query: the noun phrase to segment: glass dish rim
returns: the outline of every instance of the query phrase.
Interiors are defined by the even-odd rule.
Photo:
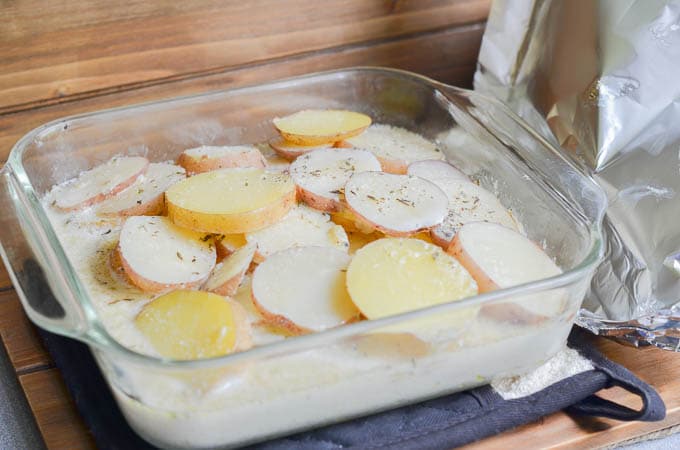
[[[170,103],[179,103],[221,95],[251,92],[275,86],[283,88],[290,84],[303,83],[307,80],[328,77],[344,78],[353,72],[372,72],[386,75],[404,77],[439,91],[443,89],[460,94],[471,93],[493,103],[500,108],[544,146],[553,147],[499,101],[476,92],[444,84],[425,76],[403,70],[368,66],[360,66],[319,72],[240,87],[214,90],[187,95],[127,105],[67,116],[50,121],[33,129],[20,138],[12,148],[3,172],[9,170],[29,208],[35,213],[34,226],[46,233],[51,251],[59,264],[50,270],[58,270],[77,287],[79,292],[72,292],[85,316],[87,328],[81,333],[64,327],[40,323],[39,326],[55,333],[79,340],[105,353],[111,352],[132,362],[160,369],[175,369],[179,370],[216,368],[249,360],[308,350],[323,344],[331,344],[343,338],[361,334],[380,328],[395,325],[401,322],[472,306],[479,306],[519,294],[526,294],[562,287],[581,278],[600,261],[603,249],[602,234],[600,220],[582,221],[590,236],[590,247],[581,261],[570,269],[551,277],[463,299],[379,319],[362,321],[253,348],[246,351],[210,358],[195,360],[176,360],[139,353],[122,345],[106,331],[87,293],[70,263],[22,164],[21,157],[28,144],[44,132],[71,120],[82,119],[133,110]],[[22,289],[16,289],[23,303],[27,304]],[[13,283],[18,286],[13,272],[8,270]],[[574,164],[566,158],[562,159],[577,170]],[[0,246],[3,258],[7,261],[4,249]],[[580,173],[584,179],[591,179],[586,174]],[[553,148],[557,155],[562,155]]]

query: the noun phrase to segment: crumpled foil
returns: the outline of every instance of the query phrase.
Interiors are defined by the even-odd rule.
[[[597,334],[607,335],[635,346],[650,345],[680,351],[680,1],[644,0],[494,0],[482,45],[475,80],[475,89],[499,97],[549,139],[574,158],[583,170],[594,178],[606,192],[609,204],[604,224],[606,247],[605,260],[595,273],[589,293],[576,323]]]

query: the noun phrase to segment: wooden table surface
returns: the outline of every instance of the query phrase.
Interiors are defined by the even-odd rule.
[[[13,144],[25,133],[43,123],[67,115],[217,89],[228,88],[322,70],[359,65],[380,65],[412,70],[454,85],[470,87],[490,0],[423,0],[399,1],[331,0],[322,2],[298,0],[216,1],[160,1],[130,0],[115,2],[101,0],[63,1],[17,0],[0,3],[0,162],[5,161]],[[669,410],[665,421],[654,423],[623,423],[610,420],[581,420],[559,413],[512,431],[475,443],[467,448],[594,448],[607,446],[680,424],[680,356],[654,349],[636,350],[595,338],[592,343],[613,360],[622,364],[659,390]],[[95,444],[74,407],[60,375],[24,313],[5,269],[0,266],[0,334],[48,449],[95,449]],[[612,388],[601,395],[636,408],[636,398],[621,390]]]

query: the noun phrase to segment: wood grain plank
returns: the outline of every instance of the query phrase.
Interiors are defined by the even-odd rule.
[[[464,447],[465,450],[475,450],[501,448],[542,448],[567,449],[597,448],[610,445],[674,426],[680,422],[680,354],[652,348],[638,349],[623,346],[601,338],[592,337],[591,342],[607,357],[627,368],[658,391],[666,403],[667,417],[661,422],[621,422],[605,418],[586,419],[577,417],[572,417],[562,412],[557,413],[535,422]],[[604,398],[634,408],[640,408],[640,402],[637,397],[618,387],[597,393]]]
[[[52,366],[52,360],[43,345],[33,325],[25,314],[16,292],[12,290],[0,292],[0,336],[6,348],[12,364],[18,373],[22,373]]]
[[[23,388],[30,406],[34,412],[37,423],[48,449],[95,450],[96,446],[92,436],[81,419],[69,394],[58,370],[54,368],[19,376],[19,380]]]
[[[72,2],[46,2],[38,0],[20,0],[13,2],[3,2],[0,7],[0,21],[4,28],[0,35],[0,54],[4,55],[0,69],[0,112],[23,109],[75,95],[130,87],[156,80],[164,80],[309,52],[402,36],[485,20],[489,9],[490,0],[452,0],[396,1],[332,0],[320,2],[304,0],[211,1],[159,2],[84,0],[75,8]]]
[[[9,277],[9,275],[2,259],[0,257],[0,291],[9,289],[12,287],[12,283]]]
[[[64,116],[113,107],[213,90],[230,88],[319,71],[358,65],[373,65],[394,67],[419,72],[450,84],[470,86],[484,25],[477,24],[439,31],[425,35],[354,48],[339,52],[328,52],[302,56],[260,65],[249,66],[214,74],[122,92],[26,111],[0,115],[0,161],[6,160],[9,150],[20,137],[32,129],[44,123]]]

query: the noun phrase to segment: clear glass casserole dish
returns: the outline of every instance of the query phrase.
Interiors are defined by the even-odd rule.
[[[127,420],[142,437],[164,448],[212,448],[239,445],[485,384],[494,377],[522,374],[548,359],[563,347],[602,251],[600,226],[606,200],[597,186],[499,102],[410,73],[389,69],[357,68],[311,75],[262,85],[116,109],[54,121],[30,132],[15,145],[1,174],[0,201],[3,212],[0,224],[2,255],[28,316],[40,327],[88,343]],[[221,145],[264,142],[275,135],[270,119],[308,108],[338,108],[364,112],[378,122],[404,127],[435,141],[447,158],[496,195],[521,223],[527,236],[541,245],[563,270],[562,275],[380,320],[358,322],[320,333],[297,337],[223,357],[193,361],[176,361],[141,355],[121,345],[108,333],[88,292],[56,235],[39,200],[51,187],[119,154],[145,154],[152,162],[173,159],[183,150],[200,145]],[[540,320],[528,320],[520,314],[484,314],[490,305],[503,304],[508,310],[540,308],[543,301],[559,306]]]

